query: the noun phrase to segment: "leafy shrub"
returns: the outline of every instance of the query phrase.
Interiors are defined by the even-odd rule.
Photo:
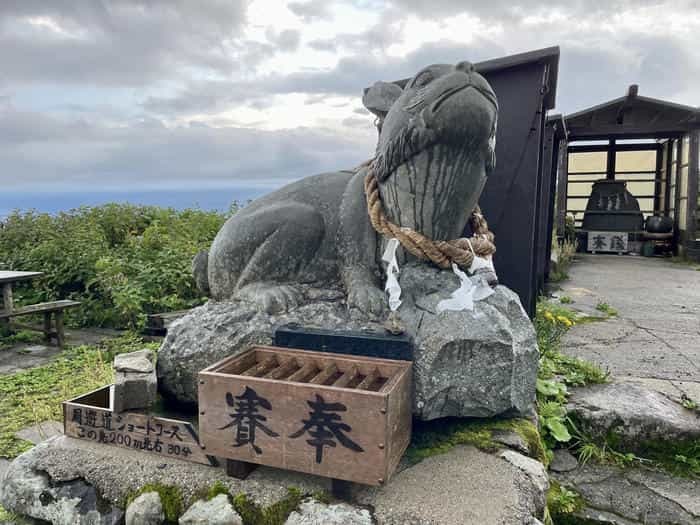
[[[200,304],[203,300],[196,288],[190,269],[192,257],[199,251],[208,247],[227,216],[222,213],[191,209],[180,211],[152,206],[137,206],[126,204],[109,204],[97,207],[83,207],[54,215],[32,212],[14,212],[0,224],[0,269],[43,271],[45,276],[15,288],[15,298],[19,305],[59,299],[73,299],[83,301],[81,307],[70,313],[69,322],[82,326],[139,327],[144,323],[146,314],[188,308]]]
[[[555,262],[552,265],[548,279],[550,282],[555,283],[568,279],[568,270],[574,259],[577,248],[577,242],[575,238],[571,239],[565,239],[561,241],[554,237],[552,238],[552,250]]]
[[[536,316],[534,321],[540,354],[540,364],[537,381],[537,402],[540,427],[543,441],[547,449],[547,455],[551,458],[552,450],[562,444],[569,443],[572,438],[570,430],[571,423],[566,412],[565,406],[568,395],[568,386],[582,386],[587,384],[604,383],[609,375],[594,364],[561,353],[561,342],[567,331],[579,321],[574,312],[562,306],[542,300],[537,303]]]

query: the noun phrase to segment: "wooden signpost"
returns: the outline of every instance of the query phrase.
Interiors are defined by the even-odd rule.
[[[194,427],[189,422],[134,412],[115,413],[112,409],[112,386],[110,385],[63,403],[64,413],[64,433],[68,436],[103,444],[144,451],[172,458],[210,465],[217,465],[216,459],[205,453]]]
[[[251,469],[250,464],[261,464],[370,485],[383,485],[394,471],[409,442],[411,431],[411,362],[399,361],[258,346],[246,352],[226,359],[199,373],[199,426],[202,442],[206,444],[207,453],[233,460],[228,472],[242,477]]]

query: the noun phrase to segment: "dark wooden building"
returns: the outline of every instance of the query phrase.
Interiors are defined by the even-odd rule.
[[[566,213],[574,214],[577,227],[581,225],[582,216],[593,183],[601,179],[625,181],[628,189],[637,199],[644,216],[657,215],[671,217],[674,225],[674,250],[700,259],[698,181],[699,175],[700,109],[639,95],[638,86],[633,85],[623,97],[565,116],[563,122],[566,132],[559,140],[559,148],[567,154],[560,159],[557,189],[557,231],[562,235]],[[562,125],[550,117],[548,125]]]
[[[563,127],[545,126],[547,110],[554,109],[558,77],[559,47],[553,47],[474,64],[476,68],[489,82],[497,95],[499,105],[499,116],[496,146],[496,168],[489,178],[480,201],[481,207],[496,238],[495,266],[501,282],[518,293],[527,314],[534,316],[536,301],[544,283],[550,254],[553,223],[555,182],[552,167],[557,157]]]

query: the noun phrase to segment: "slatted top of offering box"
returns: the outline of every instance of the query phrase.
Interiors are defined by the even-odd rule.
[[[224,360],[200,372],[199,379],[200,434],[209,454],[242,461],[267,465],[340,479],[375,485],[385,482],[394,470],[410,439],[411,417],[411,362],[258,346],[244,353]]]

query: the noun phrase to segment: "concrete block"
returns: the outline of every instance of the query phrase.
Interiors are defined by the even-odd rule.
[[[147,349],[116,356],[114,361],[115,375],[114,400],[114,412],[121,412],[132,409],[142,409],[150,407],[155,401],[157,392],[157,378],[154,363],[153,353]]]

